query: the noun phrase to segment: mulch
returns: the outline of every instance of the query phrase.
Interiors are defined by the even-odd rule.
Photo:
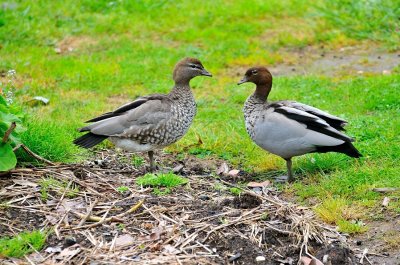
[[[45,247],[41,250],[20,258],[0,258],[1,264],[204,264],[300,264],[308,258],[323,261],[327,264],[357,264],[361,256],[348,248],[345,235],[340,234],[335,228],[320,221],[310,209],[284,200],[277,189],[270,185],[256,190],[239,185],[235,177],[220,177],[215,173],[221,161],[215,160],[206,162],[193,156],[187,156],[179,162],[184,167],[179,173],[188,179],[188,184],[173,189],[171,194],[155,195],[152,187],[141,187],[135,184],[135,179],[146,172],[145,165],[135,169],[129,162],[131,154],[99,151],[94,159],[81,164],[63,164],[45,167],[19,168],[0,178],[0,235],[13,236],[23,231],[38,229],[50,232]],[[160,159],[173,169],[178,163],[173,156],[163,154]],[[43,179],[50,178],[64,185],[43,188]],[[229,190],[232,186],[242,190],[241,196],[234,196]],[[120,186],[128,187],[127,191],[121,191]]]

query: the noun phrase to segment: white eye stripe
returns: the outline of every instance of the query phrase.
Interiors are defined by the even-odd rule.
[[[202,69],[202,67],[198,65],[194,64],[189,64],[189,65],[191,68]]]

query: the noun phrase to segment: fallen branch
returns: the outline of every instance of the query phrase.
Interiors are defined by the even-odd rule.
[[[144,200],[140,200],[137,204],[133,206],[127,211],[123,213],[113,216],[106,218],[105,217],[108,213],[111,208],[107,211],[103,217],[101,217],[93,215],[87,216],[78,212],[72,211],[71,212],[77,216],[82,219],[86,218],[86,220],[91,221],[98,222],[87,226],[80,226],[72,228],[72,230],[74,230],[84,228],[91,228],[102,224],[108,222],[123,222],[122,218],[127,215],[135,211],[141,207],[144,202]]]
[[[2,140],[3,143],[6,143],[7,142],[9,137],[12,132],[16,127],[16,122],[12,122],[8,130],[6,131]]]
[[[38,155],[32,151],[26,146],[23,144],[18,144],[13,150],[14,152],[20,148],[22,148],[27,154],[31,156],[37,160],[45,163],[52,166],[55,166],[56,164]]]

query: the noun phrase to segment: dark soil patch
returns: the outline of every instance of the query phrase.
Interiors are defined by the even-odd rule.
[[[249,194],[244,194],[240,196],[238,196],[232,199],[228,199],[224,201],[225,206],[226,205],[230,205],[234,208],[241,209],[249,209],[254,208],[258,206],[262,203],[262,200],[260,198],[253,196]]]

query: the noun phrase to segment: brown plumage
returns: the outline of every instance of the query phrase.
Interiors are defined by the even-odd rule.
[[[80,129],[81,132],[89,132],[74,141],[76,145],[86,148],[92,147],[108,138],[118,147],[133,152],[148,152],[150,160],[150,169],[154,170],[155,166],[153,156],[153,151],[167,146],[177,141],[186,133],[190,126],[196,113],[196,104],[189,83],[192,78],[202,75],[211,77],[211,74],[206,70],[198,59],[192,58],[185,58],[176,64],[173,74],[175,85],[169,94],[156,94],[140,97],[134,101],[126,104],[111,112],[109,112],[88,121],[93,123]]]
[[[287,163],[289,181],[293,181],[292,166],[292,157],[314,152],[324,153],[327,152],[336,152],[343,153],[351,157],[357,158],[362,156],[352,143],[353,139],[341,132],[347,123],[346,121],[313,107],[293,101],[280,101],[269,103],[267,99],[272,87],[272,76],[266,67],[253,67],[248,70],[243,78],[238,84],[249,82],[256,84],[255,92],[247,99],[244,105],[244,113],[246,129],[252,140],[262,148],[285,159]]]

